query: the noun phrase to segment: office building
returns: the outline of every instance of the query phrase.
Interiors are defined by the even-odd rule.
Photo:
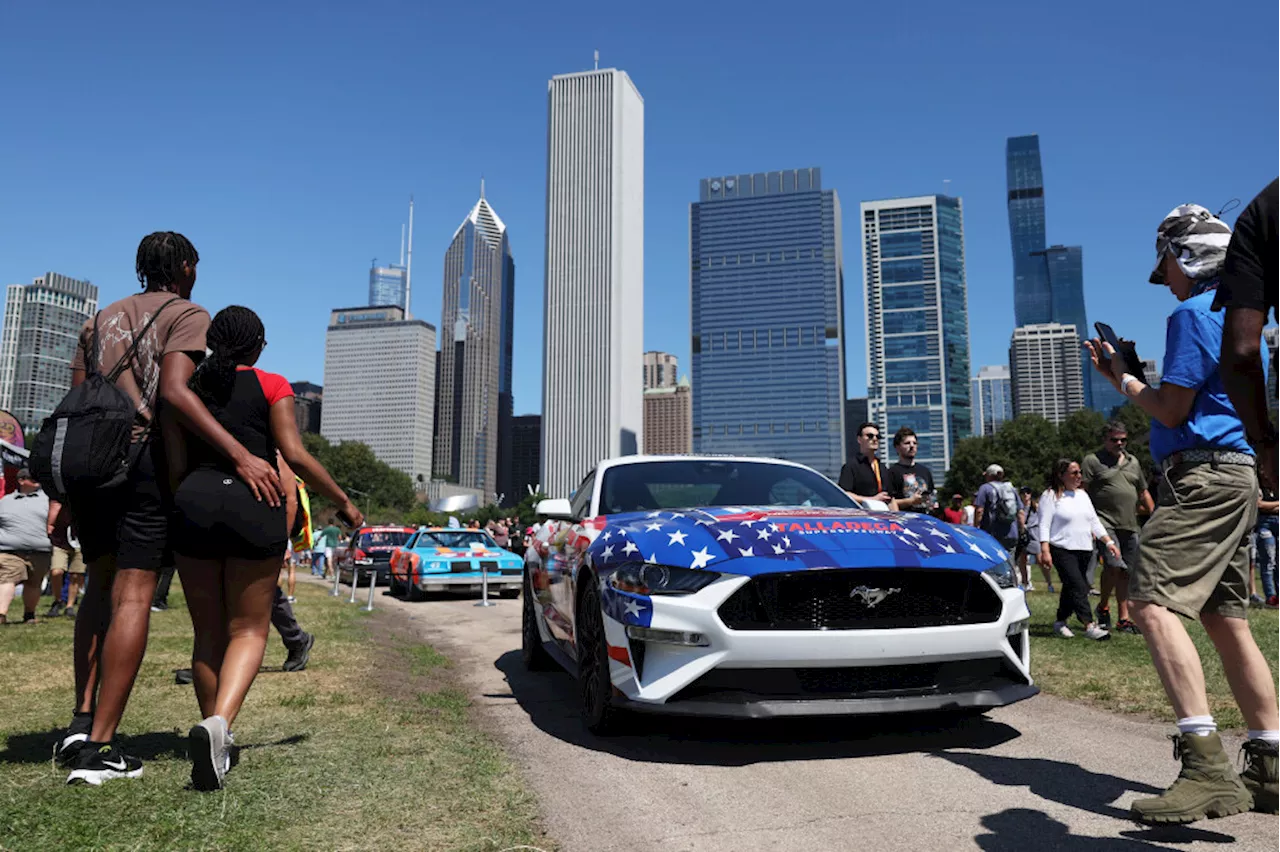
[[[324,379],[324,403],[321,418],[321,434],[331,442],[358,441],[368,445],[379,460],[410,475],[420,491],[431,478],[436,348],[436,329],[422,320],[405,320],[403,308],[387,306],[334,309],[331,313],[326,335]]]
[[[1147,384],[1153,387],[1159,387],[1161,379],[1161,372],[1159,364],[1155,358],[1149,358],[1142,361],[1144,372],[1147,379]]]
[[[1052,300],[1044,263],[1035,259],[1032,254],[1046,248],[1046,231],[1043,175],[1038,135],[1008,138],[1006,145],[1007,199],[1014,272],[1014,300],[1015,326],[1052,322]]]
[[[489,502],[511,487],[509,449],[511,421],[512,342],[515,270],[506,227],[485,198],[482,183],[481,196],[457,230],[445,255],[441,327],[445,330],[439,357],[438,407],[433,461],[436,477],[481,490]]]
[[[1082,247],[1057,245],[1047,247],[1043,174],[1038,135],[1008,138],[1006,146],[1007,199],[1014,272],[1014,298],[1015,326],[1050,323],[1072,324],[1083,341],[1092,336],[1087,324],[1083,288]],[[1086,406],[1095,407],[1093,400],[1093,382],[1088,378],[1090,366],[1087,354],[1082,353],[1080,359]]]
[[[655,351],[644,352],[643,359],[643,388],[647,390],[655,388],[671,388],[676,387],[678,380],[678,358],[670,353]]]
[[[0,340],[0,409],[8,410],[21,424],[29,440],[70,389],[71,366],[80,333],[86,321],[97,312],[98,288],[89,282],[49,272],[27,285],[10,285],[7,289],[3,330]]]
[[[972,427],[967,302],[964,254],[963,208],[960,198],[934,195],[866,202],[861,205],[866,311],[868,330],[868,380],[869,420],[878,424],[883,435],[890,436],[904,424],[918,433],[918,459],[937,474],[948,470],[957,443],[969,435]]]
[[[403,265],[378,266],[376,260],[370,269],[369,281],[368,305],[372,307],[381,306],[395,306],[403,308],[405,304],[406,270]]]
[[[674,386],[649,388],[644,391],[644,453],[652,455],[665,455],[688,454],[692,452],[692,396],[690,383],[687,377]]]
[[[859,427],[868,420],[869,411],[867,397],[846,399],[844,412],[845,426],[845,457],[846,461],[855,457],[859,450],[857,436]]]
[[[548,87],[548,127],[543,376],[542,478],[545,491],[556,498],[570,495],[601,459],[638,453],[643,443],[642,373],[644,288],[644,102],[627,73],[611,68],[552,77]]]
[[[1280,330],[1277,326],[1271,326],[1263,330],[1263,337],[1267,350],[1265,359],[1267,376],[1266,383],[1268,406],[1268,410],[1275,413],[1280,405],[1280,384],[1278,384],[1277,367],[1278,338]]]
[[[294,405],[295,419],[300,433],[310,433],[319,434],[321,430],[321,416],[323,396],[323,387],[309,382],[302,381],[290,383],[294,394]]]
[[[789,170],[701,179],[698,200],[690,210],[692,327],[693,443],[694,452],[773,456],[807,464],[832,477],[838,474],[843,458],[845,385],[842,280],[841,209],[836,191],[822,188],[820,168]]]
[[[1057,425],[1073,412],[1085,407],[1082,376],[1080,372],[1078,354],[1082,344],[1074,326],[1055,323],[1045,323],[1019,327],[1014,330],[1009,351],[1014,417],[1037,413]]]
[[[512,486],[505,498],[504,505],[515,505],[531,493],[537,493],[540,487],[541,431],[541,414],[513,416],[512,425],[511,456],[512,460],[511,470]]]
[[[981,367],[977,376],[972,379],[971,387],[972,409],[972,424],[971,428],[973,436],[989,436],[997,433],[1003,423],[1013,418],[1013,406],[1011,380],[1009,367],[1004,365]]]

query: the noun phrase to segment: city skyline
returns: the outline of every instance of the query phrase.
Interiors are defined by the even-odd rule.
[[[703,178],[698,183],[698,200],[690,205],[690,298],[692,346],[692,446],[695,453],[782,457],[806,464],[834,478],[843,464],[845,367],[841,209],[837,192],[822,186],[821,170],[817,167]]]
[[[484,174],[491,198],[517,236],[513,249],[529,274],[516,306],[514,406],[521,413],[540,410],[546,114],[545,81],[554,72],[590,68],[594,46],[607,63],[627,68],[651,104],[646,185],[646,349],[669,351],[688,363],[689,314],[671,308],[687,289],[687,186],[706,174],[815,161],[848,207],[864,199],[943,192],[964,197],[969,298],[996,333],[971,340],[974,365],[1001,362],[1013,320],[1003,144],[1007,136],[1037,132],[1050,179],[1049,236],[1087,247],[1085,293],[1090,308],[1137,342],[1142,357],[1161,357],[1170,298],[1147,283],[1157,222],[1175,205],[1192,199],[1218,211],[1232,196],[1248,200],[1273,176],[1277,130],[1270,125],[1237,141],[1230,157],[1188,159],[1150,137],[1169,109],[1148,96],[1162,86],[1163,43],[1177,43],[1192,4],[1174,2],[1156,20],[1130,12],[1072,45],[1041,42],[1035,56],[1011,75],[981,51],[958,64],[946,57],[958,42],[998,48],[1050,27],[1084,27],[1093,11],[1028,8],[1015,15],[978,16],[930,3],[908,27],[888,8],[832,11],[833,26],[852,24],[849,46],[870,63],[895,62],[904,37],[923,58],[879,83],[874,103],[848,84],[848,61],[791,34],[741,31],[734,39],[691,39],[720,25],[713,9],[683,9],[685,26],[672,29],[662,8],[618,10],[551,23],[488,17],[480,8],[398,9],[389,34],[387,9],[377,3],[300,21],[282,9],[258,9],[255,28],[241,29],[236,4],[133,21],[96,10],[68,17],[34,4],[14,8],[14,31],[57,31],[66,54],[55,69],[42,63],[37,43],[16,41],[0,60],[26,81],[9,104],[48,133],[7,135],[0,143],[7,190],[0,212],[0,284],[25,283],[50,268],[99,285],[104,304],[136,291],[132,258],[141,235],[169,227],[191,236],[203,259],[194,298],[213,313],[227,304],[248,304],[262,316],[272,342],[261,365],[296,380],[319,381],[328,308],[362,303],[370,257],[396,259],[406,195],[418,192],[416,248],[438,259]],[[1236,45],[1213,76],[1185,80],[1179,92],[1201,105],[1204,122],[1219,125],[1276,96],[1273,38],[1243,18],[1216,16],[1199,24],[1207,39]],[[144,52],[166,65],[165,94],[186,104],[195,116],[184,140],[134,137],[129,117],[145,73],[129,58]],[[865,320],[859,298],[848,298],[846,310],[848,395],[862,395]],[[414,280],[414,314],[439,325],[440,283],[433,260]],[[442,26],[461,33],[483,27],[497,55],[479,64],[458,41],[419,43]],[[165,37],[175,27],[196,33],[232,26],[227,39],[194,39],[199,59]],[[821,129],[797,120],[759,121],[762,102],[820,117]],[[485,131],[493,107],[474,90],[501,97],[502,133]],[[446,83],[458,67],[469,67],[470,88]],[[368,133],[370,115],[395,115],[394,124]],[[350,52],[351,43],[383,44],[376,56]],[[862,131],[869,125],[895,126],[893,139]],[[440,133],[441,116],[465,131]]]

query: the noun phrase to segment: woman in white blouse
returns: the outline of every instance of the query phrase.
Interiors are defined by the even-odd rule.
[[[1086,572],[1096,538],[1118,559],[1119,551],[1100,523],[1088,494],[1082,487],[1081,469],[1078,462],[1061,458],[1055,465],[1050,478],[1051,487],[1042,494],[1039,503],[1039,524],[1040,560],[1041,565],[1056,567],[1060,580],[1061,590],[1054,631],[1065,639],[1075,636],[1065,623],[1073,612],[1085,628],[1085,636],[1095,640],[1109,640],[1111,635],[1095,623],[1088,598],[1089,587]]]

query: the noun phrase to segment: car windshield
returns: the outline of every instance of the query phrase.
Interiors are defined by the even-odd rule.
[[[478,543],[488,547],[497,548],[496,542],[489,536],[487,532],[474,530],[440,531],[423,532],[417,542],[415,546],[442,547],[460,549],[469,548],[471,544]]]
[[[365,532],[360,535],[359,546],[363,549],[386,547],[395,547],[402,546],[408,540],[412,533],[399,530],[394,531],[381,531]]]
[[[714,506],[842,507],[853,507],[857,505],[846,493],[823,477],[808,469],[780,464],[725,460],[689,459],[619,465],[608,469],[604,475],[600,510],[605,514]]]

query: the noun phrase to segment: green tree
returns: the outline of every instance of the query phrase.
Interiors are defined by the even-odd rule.
[[[992,460],[1003,467],[1009,480],[1019,486],[1027,485],[1035,489],[1042,489],[1051,466],[1061,455],[1061,446],[1058,431],[1052,423],[1038,415],[1023,415],[1004,423],[994,438],[994,456]]]
[[[412,480],[409,474],[397,470],[378,460],[367,445],[355,440],[332,444],[320,435],[303,434],[304,446],[328,471],[339,485],[371,520],[382,522],[397,522],[407,515],[416,504]],[[335,508],[324,496],[316,493],[311,496],[314,516],[330,516]]]
[[[1101,445],[1106,419],[1101,413],[1088,409],[1081,409],[1068,416],[1058,427],[1058,434],[1062,457],[1080,461],[1088,454],[1097,450]]]

